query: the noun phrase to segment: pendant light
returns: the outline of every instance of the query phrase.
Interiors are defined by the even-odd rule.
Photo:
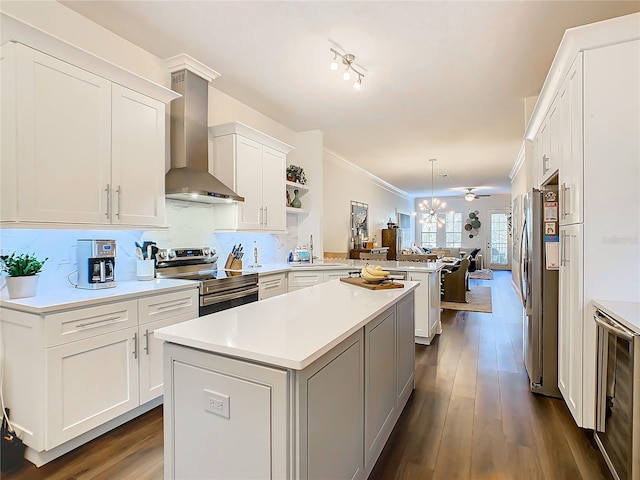
[[[434,197],[434,163],[438,160],[434,159],[430,159],[431,165],[431,201],[430,203],[426,200],[420,203],[419,207],[422,212],[422,218],[421,223],[436,224],[437,228],[444,226],[445,220],[438,214],[442,213],[442,209],[446,208],[446,203],[439,200]]]

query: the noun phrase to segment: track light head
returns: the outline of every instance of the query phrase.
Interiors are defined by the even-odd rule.
[[[336,50],[330,47],[330,51],[334,54],[333,60],[330,65],[330,69],[334,71],[338,69],[338,65],[337,58],[339,56],[342,62],[346,67],[342,75],[343,80],[347,81],[351,79],[351,73],[352,71],[358,76],[356,81],[354,84],[354,89],[358,90],[361,88],[364,75],[353,66],[356,57],[352,54],[341,54]]]

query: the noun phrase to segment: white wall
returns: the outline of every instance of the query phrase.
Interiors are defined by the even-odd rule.
[[[396,212],[409,213],[413,211],[413,200],[409,195],[379,179],[371,174],[355,166],[335,153],[325,150],[323,184],[324,206],[321,220],[323,227],[324,251],[335,252],[347,252],[350,240],[350,209],[351,201],[355,201],[368,204],[369,208],[369,227],[370,237],[376,235],[378,242],[381,247],[381,230],[386,227],[389,218],[396,219]]]
[[[467,202],[463,197],[444,197],[439,199],[446,202],[446,212],[452,211],[462,213],[462,220],[464,224],[470,212],[478,211],[477,215],[481,223],[481,226],[477,235],[469,239],[469,234],[464,229],[462,235],[462,249],[468,253],[474,248],[480,248],[484,258],[485,269],[489,259],[489,253],[487,247],[489,240],[489,211],[496,210],[510,212],[511,204],[511,198],[510,194],[501,194],[488,197],[481,197],[471,202]],[[437,234],[437,246],[445,246],[445,233],[444,228],[439,228]],[[421,225],[418,220],[416,223],[416,243],[419,244],[420,238]],[[416,211],[419,211],[418,206],[425,198],[416,198],[415,207]],[[511,245],[508,245],[508,251],[511,251]],[[430,197],[425,200],[431,201]]]

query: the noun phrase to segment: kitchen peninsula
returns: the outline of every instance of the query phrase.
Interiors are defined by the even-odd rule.
[[[403,289],[371,290],[337,281],[331,281],[262,301],[242,306],[157,330],[156,337],[165,340],[165,478],[367,478],[414,387],[414,292],[420,283],[405,280]]]

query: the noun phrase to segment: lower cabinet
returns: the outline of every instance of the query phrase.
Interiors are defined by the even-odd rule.
[[[355,270],[352,267],[351,269],[327,270],[314,269],[310,270],[296,270],[288,272],[288,291],[292,291],[319,284],[329,281],[345,277],[348,277],[348,272]]]
[[[259,300],[263,300],[269,298],[286,293],[288,292],[287,272],[280,272],[282,273],[264,274],[259,274]]]
[[[112,303],[41,315],[2,309],[2,334],[6,346],[5,383],[5,404],[11,411],[12,423],[27,446],[34,451],[27,458],[41,465],[59,455],[46,455],[47,460],[38,460],[38,452],[47,452],[158,397],[163,394],[162,342],[153,338],[155,329],[198,317],[198,297],[197,288],[188,290],[154,295],[137,300],[117,301]]]
[[[415,342],[421,344],[429,345],[436,335],[441,333],[440,310],[440,271],[428,273],[426,272],[409,272],[408,279],[414,281],[420,281],[420,285],[417,289],[415,295],[416,299],[415,312]]]
[[[257,364],[247,360],[223,356],[171,343],[165,347],[165,377],[169,386],[165,402],[165,479],[192,478],[225,479],[231,478],[364,479],[370,474],[414,387],[414,295],[410,294],[383,312],[303,370],[294,370]]]

